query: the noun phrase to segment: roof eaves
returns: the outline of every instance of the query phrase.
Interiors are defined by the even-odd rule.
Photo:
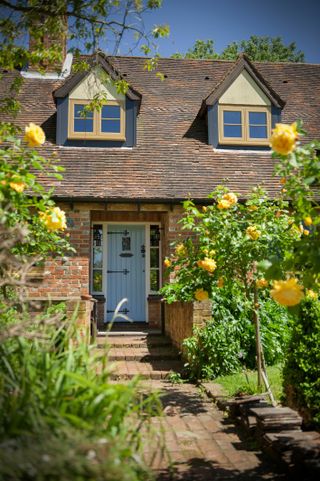
[[[286,102],[276,93],[245,54],[241,54],[233,66],[225,76],[204,101],[206,106],[214,104],[232,84],[244,69],[246,70],[265,94],[274,105],[282,109]],[[200,112],[204,111],[202,107]]]
[[[101,65],[104,70],[108,73],[113,81],[122,80],[121,74],[118,73],[105,55],[99,52],[95,55],[93,55],[87,60],[90,66],[90,70],[82,71],[77,73],[69,79],[60,87],[54,92],[54,98],[64,98],[88,75],[90,71],[97,63]],[[129,86],[129,87],[126,93],[127,97],[131,100],[136,100],[140,102],[142,97],[140,93],[136,91]]]

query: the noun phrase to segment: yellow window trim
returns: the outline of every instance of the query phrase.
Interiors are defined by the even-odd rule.
[[[241,145],[264,146],[269,146],[269,139],[271,135],[271,111],[270,107],[266,107],[262,106],[261,107],[248,105],[244,106],[236,105],[224,105],[220,104],[218,108],[219,108],[218,116],[219,140],[219,144],[227,145]],[[249,135],[249,112],[262,112],[267,114],[267,139],[251,139]],[[233,137],[224,137],[224,130],[223,113],[226,111],[234,111],[241,112],[241,117],[242,121],[241,128],[242,133],[241,137],[231,138]]]
[[[93,132],[88,133],[84,132],[74,132],[74,104],[86,105],[90,103],[90,101],[83,100],[79,99],[69,99],[68,122],[68,139],[78,139],[85,140],[89,139],[94,140],[115,140],[124,141],[126,140],[125,133],[125,107],[124,102],[120,101],[107,101],[102,105],[116,105],[120,106],[120,132],[114,133],[107,133],[101,132],[101,118],[102,108],[100,111],[96,110],[93,111]]]

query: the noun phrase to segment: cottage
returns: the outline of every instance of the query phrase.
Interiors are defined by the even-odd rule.
[[[47,156],[57,156],[66,170],[63,181],[42,178],[45,187],[54,187],[54,199],[66,213],[70,241],[77,250],[74,256],[46,261],[44,282],[31,289],[32,298],[74,298],[91,295],[98,301],[98,317],[100,329],[112,318],[119,300],[126,298],[120,310],[135,322],[148,322],[150,326],[160,327],[161,304],[158,292],[163,280],[163,259],[169,253],[170,245],[181,234],[178,222],[182,212],[181,202],[190,197],[200,204],[208,203],[207,196],[217,185],[224,184],[244,198],[253,185],[262,184],[272,196],[280,190],[280,184],[273,174],[274,163],[271,156],[268,140],[273,126],[279,121],[290,123],[301,117],[308,134],[307,140],[320,137],[320,65],[285,63],[252,63],[243,55],[236,62],[224,61],[177,59],[160,59],[158,69],[163,75],[163,79],[144,69],[145,59],[140,57],[108,57],[100,53],[87,59],[91,66],[86,72],[70,73],[72,59],[68,54],[62,74],[48,73],[43,76],[31,70],[4,74],[2,85],[9,79],[22,74],[24,80],[19,97],[22,107],[16,122],[22,127],[31,121],[42,126],[47,140],[41,152]],[[101,110],[89,112],[84,118],[81,113],[88,102],[101,92],[105,93],[106,101]],[[124,79],[130,84],[126,94],[119,94],[113,83],[119,79]]]

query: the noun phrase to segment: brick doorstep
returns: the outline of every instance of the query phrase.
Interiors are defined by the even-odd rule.
[[[133,336],[132,334],[129,336],[98,336],[97,341],[98,347],[102,347],[109,346],[110,348],[114,347],[125,348],[129,347],[142,348],[160,346],[172,346],[170,339],[165,336],[155,335],[141,336],[137,335]]]
[[[156,346],[152,348],[140,347],[129,347],[119,348],[118,345],[115,349],[115,347],[110,348],[108,355],[108,360],[113,361],[124,360],[131,361],[150,362],[154,360],[177,360],[178,355],[176,350],[168,346]]]
[[[149,379],[156,380],[165,379],[172,371],[177,372],[181,369],[183,365],[181,361],[176,359],[174,360],[157,360],[150,362],[128,361],[115,361],[113,364],[113,373],[111,376],[112,379],[121,379],[119,380],[131,379],[136,376],[139,376],[144,379]]]
[[[158,380],[164,379],[173,371],[177,372],[181,371],[183,364],[177,351],[170,343],[170,341],[166,336],[150,334],[144,335],[131,333],[127,336],[117,335],[113,332],[112,336],[98,337],[98,349],[105,347],[108,349],[108,359],[113,362],[113,372],[111,378],[115,380],[127,380],[139,375],[142,379]]]

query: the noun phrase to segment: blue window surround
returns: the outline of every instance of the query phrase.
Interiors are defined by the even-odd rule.
[[[125,106],[125,133],[126,139],[125,141],[113,140],[96,140],[68,139],[68,118],[69,98],[68,96],[64,98],[57,98],[57,110],[56,141],[57,145],[81,147],[132,147],[136,145],[136,121],[138,109],[138,102],[130,99],[126,97]]]
[[[225,145],[219,144],[218,119],[218,101],[212,105],[209,105],[207,110],[208,130],[208,143],[215,148],[241,150],[258,150],[267,151],[271,149],[267,146],[247,146],[242,144],[238,146],[236,145]],[[281,109],[273,105],[271,107],[271,128],[274,128],[276,123],[281,122]]]

